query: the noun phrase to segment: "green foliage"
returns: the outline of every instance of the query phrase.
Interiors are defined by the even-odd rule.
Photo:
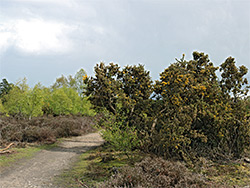
[[[6,80],[8,79],[2,79],[2,82],[0,84],[0,98],[2,98],[3,100],[4,103],[5,101],[3,98],[4,96],[4,95],[8,94],[11,89],[12,89],[13,85],[13,84],[10,83]]]
[[[135,127],[128,126],[128,123],[124,128],[123,121],[115,122],[114,123],[112,119],[111,118],[110,121],[106,121],[102,126],[100,129],[100,131],[103,137],[110,145],[115,151],[123,151],[129,158],[129,152],[136,148],[138,148],[140,145],[140,141],[137,134],[138,134]]]
[[[39,116],[43,114],[42,108],[44,103],[43,102],[43,94],[42,90],[41,85],[37,84],[33,89],[30,89],[26,83],[26,79],[25,79],[15,85],[11,91],[4,97],[6,101],[4,104],[4,106],[7,112],[11,115],[17,115],[30,118]]]
[[[208,58],[204,53],[193,52],[193,60],[187,61],[183,58],[175,63],[171,65],[160,74],[160,80],[156,82],[155,89],[158,99],[161,104],[161,110],[158,116],[158,121],[155,129],[152,149],[163,155],[172,156],[178,153],[185,158],[190,152],[190,148],[194,149],[208,147],[212,149],[220,150],[220,153],[233,155],[235,156],[240,155],[249,144],[249,124],[246,119],[246,111],[243,104],[243,99],[233,100],[230,94],[231,90],[236,98],[237,93],[246,94],[245,90],[241,89],[243,85],[247,83],[243,78],[247,70],[243,66],[238,70],[230,57],[221,65],[222,75],[222,79],[220,82],[215,74],[218,67],[214,67]],[[235,70],[230,73],[231,69]],[[228,64],[229,60],[231,64]]]
[[[51,92],[49,96],[47,97],[45,105],[45,110],[50,114],[58,115],[77,114],[89,115],[91,116],[95,115],[95,113],[93,109],[92,111],[92,106],[85,96],[85,98],[81,98],[78,94],[76,90],[72,88],[68,88],[64,87],[63,88],[55,89]]]
[[[84,69],[80,69],[75,75],[74,77],[75,83],[75,87],[78,93],[82,98],[83,96],[83,94],[85,90],[86,86],[86,84],[84,84],[84,79],[87,75],[86,71]]]
[[[90,102],[87,97],[83,97],[82,99],[81,97],[81,103],[80,110],[79,112],[84,115],[91,116],[97,115],[96,114],[96,113],[94,109],[92,108],[92,104]]]
[[[205,53],[193,52],[193,60],[187,61],[183,58],[172,64],[160,74],[160,80],[156,81],[153,88],[149,72],[144,70],[143,65],[133,66],[127,66],[122,69],[116,64],[111,63],[106,66],[102,63],[95,66],[95,76],[86,79],[87,88],[85,93],[89,98],[92,104],[98,109],[104,109],[114,115],[114,123],[110,123],[110,129],[118,130],[126,131],[127,127],[134,127],[138,134],[138,138],[143,139],[143,148],[147,151],[151,151],[159,155],[170,157],[177,156],[184,159],[190,158],[193,153],[195,157],[201,149],[222,155],[239,156],[249,144],[250,138],[250,131],[249,122],[247,119],[247,108],[245,104],[245,99],[241,97],[246,95],[248,91],[247,81],[244,77],[247,72],[247,68],[243,66],[237,67],[233,58],[229,57],[220,67],[221,75],[221,80],[217,76],[219,67],[215,67],[208,57]]]
[[[102,63],[101,63],[95,67],[95,77],[92,77],[85,80],[87,84],[86,94],[89,98],[91,102],[96,108],[101,109],[105,109],[114,115],[117,121],[122,121],[124,125],[135,126],[142,129],[145,125],[149,111],[151,101],[150,96],[153,92],[152,87],[152,83],[151,79],[149,75],[149,71],[146,71],[142,65],[134,66],[127,66],[121,70],[119,66],[116,64],[111,63],[106,66]]]
[[[109,141],[114,148],[118,150],[126,149],[128,151],[137,146],[138,148],[138,140],[143,137],[145,131],[148,130],[147,125],[151,121],[150,116],[151,101],[150,96],[153,92],[152,85],[152,81],[149,75],[149,71],[146,71],[142,65],[134,66],[127,66],[120,70],[120,67],[116,64],[111,63],[106,66],[102,63],[101,63],[95,67],[95,77],[91,77],[86,79],[87,88],[85,93],[93,105],[98,109],[104,110],[113,115],[114,119],[112,123],[108,121],[108,125],[105,126],[105,130],[103,134],[104,138]]]
[[[12,85],[12,89],[6,94],[5,94],[1,100],[4,101],[2,105],[1,110],[10,115],[15,116],[32,119],[30,118],[40,116],[44,114],[60,115],[77,114],[88,115],[92,116],[96,114],[95,113],[87,97],[80,96],[76,89],[73,87],[75,84],[74,78],[71,76],[67,79],[63,76],[57,80],[56,84],[54,84],[54,88],[48,88],[44,87],[40,84],[35,85],[32,89],[28,87],[26,78],[18,82],[14,85]]]
[[[62,77],[57,78],[55,83],[51,86],[53,88],[51,89],[56,89],[64,87],[70,87],[74,88],[76,80],[75,82],[75,79],[70,75],[69,74],[68,78],[63,75],[60,76]]]
[[[248,70],[244,65],[243,65],[238,68],[237,67],[234,58],[230,57],[226,59],[226,60],[221,66],[220,71],[222,72],[221,74],[222,80],[221,78],[220,85],[221,87],[223,92],[229,95],[230,94],[232,93],[235,99],[243,95],[244,97],[248,92],[249,85],[248,87],[242,88],[244,85],[248,84],[248,82],[246,78],[242,78],[247,74]]]
[[[43,111],[42,110],[44,102],[44,97],[42,88],[40,84],[38,84],[32,89],[31,89],[27,92],[24,100],[25,100],[24,108],[24,112],[22,112],[30,118],[33,117],[35,117],[43,115]]]
[[[1,98],[0,100],[0,114],[5,112],[5,110],[2,103]]]
[[[66,115],[71,113],[73,108],[73,105],[71,100],[67,95],[65,92],[65,88],[58,88],[60,89],[55,89],[51,94],[48,101],[48,105],[50,108],[53,114],[58,115]]]
[[[4,97],[6,102],[4,103],[4,107],[10,115],[16,115],[20,116],[23,115],[24,109],[25,99],[27,92],[20,89],[20,88],[16,86],[15,85],[11,91]]]
[[[55,83],[51,86],[52,89],[56,89],[65,87],[66,88],[71,88],[77,91],[79,96],[83,97],[83,93],[85,89],[86,85],[84,83],[84,79],[87,75],[85,70],[83,69],[81,69],[77,71],[77,72],[74,76],[70,75],[67,77],[66,77],[63,75],[60,76],[62,77],[57,78]]]

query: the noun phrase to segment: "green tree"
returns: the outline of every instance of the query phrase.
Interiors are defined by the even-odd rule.
[[[58,89],[54,89],[50,96],[47,100],[48,106],[51,110],[51,112],[55,115],[66,115],[71,113],[72,111],[73,105],[71,100],[67,95],[64,90],[65,90],[64,88],[60,88]]]
[[[53,89],[64,88],[62,87],[72,88],[76,89],[76,82],[75,78],[71,75],[70,75],[67,77],[66,77],[63,75],[60,76],[62,77],[57,78],[55,82],[51,87]]]
[[[4,103],[5,101],[3,97],[4,97],[4,95],[8,94],[11,89],[12,89],[13,85],[13,84],[8,82],[7,79],[2,79],[2,82],[0,84],[0,97],[3,101]]]
[[[13,115],[20,117],[26,116],[25,115],[25,107],[24,107],[26,96],[29,90],[29,86],[27,84],[27,79],[25,78],[16,83],[12,88],[7,95],[4,96],[4,100],[6,101],[4,104],[4,108],[5,108],[8,114]]]
[[[42,110],[44,103],[44,99],[43,90],[41,84],[37,84],[33,89],[29,89],[26,94],[25,97],[24,101],[25,101],[23,105],[23,112],[22,112],[24,115],[29,117],[30,120],[33,117],[35,117],[43,115],[43,111]]]
[[[86,83],[85,85],[84,80],[87,76],[87,74],[85,70],[81,68],[82,69],[78,70],[74,77],[75,83],[75,87],[79,95],[79,96],[83,97],[83,94],[85,90],[86,86]]]
[[[3,113],[5,113],[5,110],[1,100],[0,98],[0,114]]]
[[[63,90],[64,92],[71,101],[72,105],[72,107],[70,111],[71,114],[76,114],[81,112],[82,105],[81,107],[81,105],[82,101],[76,90],[72,88],[65,88],[64,86]]]

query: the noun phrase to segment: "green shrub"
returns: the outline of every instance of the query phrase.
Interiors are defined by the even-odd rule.
[[[183,58],[172,64],[160,74],[160,79],[155,82],[154,87],[152,87],[152,81],[149,75],[149,71],[146,71],[142,65],[134,66],[127,66],[122,69],[116,64],[110,64],[106,66],[102,63],[95,67],[95,76],[85,79],[87,85],[86,94],[89,98],[92,104],[98,109],[104,109],[114,115],[114,123],[110,125],[110,130],[113,126],[117,133],[120,131],[126,131],[127,127],[135,128],[138,137],[143,143],[143,149],[161,156],[170,157],[176,157],[187,160],[198,155],[206,154],[217,157],[225,155],[235,157],[239,157],[249,145],[250,141],[250,125],[247,116],[248,112],[246,107],[244,98],[248,91],[247,81],[245,77],[248,69],[244,66],[237,67],[234,58],[230,57],[219,67],[215,67],[208,57],[205,53],[193,52],[193,60],[187,61]],[[220,77],[216,77],[219,73],[215,71],[220,70]],[[199,151],[206,151],[204,154]],[[121,134],[121,136],[129,136]],[[209,154],[210,151],[214,152]]]
[[[110,144],[111,148],[115,150],[116,151],[123,151],[129,158],[129,152],[136,148],[138,148],[140,145],[140,139],[139,139],[137,134],[138,134],[135,127],[128,126],[128,125],[124,127],[123,122],[117,122],[107,121],[109,122],[105,122],[104,127],[101,128],[100,131],[103,138]]]
[[[204,53],[193,52],[193,60],[187,61],[183,58],[175,63],[171,65],[160,74],[160,80],[155,83],[155,91],[162,109],[158,114],[157,121],[152,138],[153,142],[151,149],[158,154],[170,157],[177,154],[184,158],[190,156],[190,149],[200,152],[204,147],[209,151],[215,151],[221,155],[239,156],[249,144],[249,140],[250,130],[249,123],[246,118],[247,113],[242,96],[246,95],[248,90],[242,86],[248,83],[244,77],[248,70],[243,66],[237,69],[233,58],[229,57],[221,66],[220,70],[222,78],[220,81],[216,74],[217,67],[213,65]]]

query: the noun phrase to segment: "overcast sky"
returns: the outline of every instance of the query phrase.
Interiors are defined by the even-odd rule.
[[[114,62],[122,65],[143,63],[151,73],[152,79],[158,79],[158,74],[171,64],[175,62],[175,58],[181,58],[182,54],[186,54],[186,58],[190,59],[193,51],[199,51],[207,53],[214,64],[219,65],[229,56],[235,57],[238,65],[244,65],[250,68],[250,0],[0,0],[0,78],[6,78],[11,82],[15,82],[21,78],[27,77],[29,85],[33,86],[39,82],[48,87],[62,74],[67,75],[76,73],[80,68],[84,68],[89,75],[93,75],[93,68],[100,60],[106,63]]]

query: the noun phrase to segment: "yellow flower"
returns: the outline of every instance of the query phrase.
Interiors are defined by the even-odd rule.
[[[85,75],[81,77],[83,78],[82,79],[83,81],[87,79],[87,77],[89,76]]]
[[[204,86],[200,86],[200,89],[205,90],[206,90],[206,87]]]
[[[165,85],[167,85],[167,83],[165,81],[161,82]]]

